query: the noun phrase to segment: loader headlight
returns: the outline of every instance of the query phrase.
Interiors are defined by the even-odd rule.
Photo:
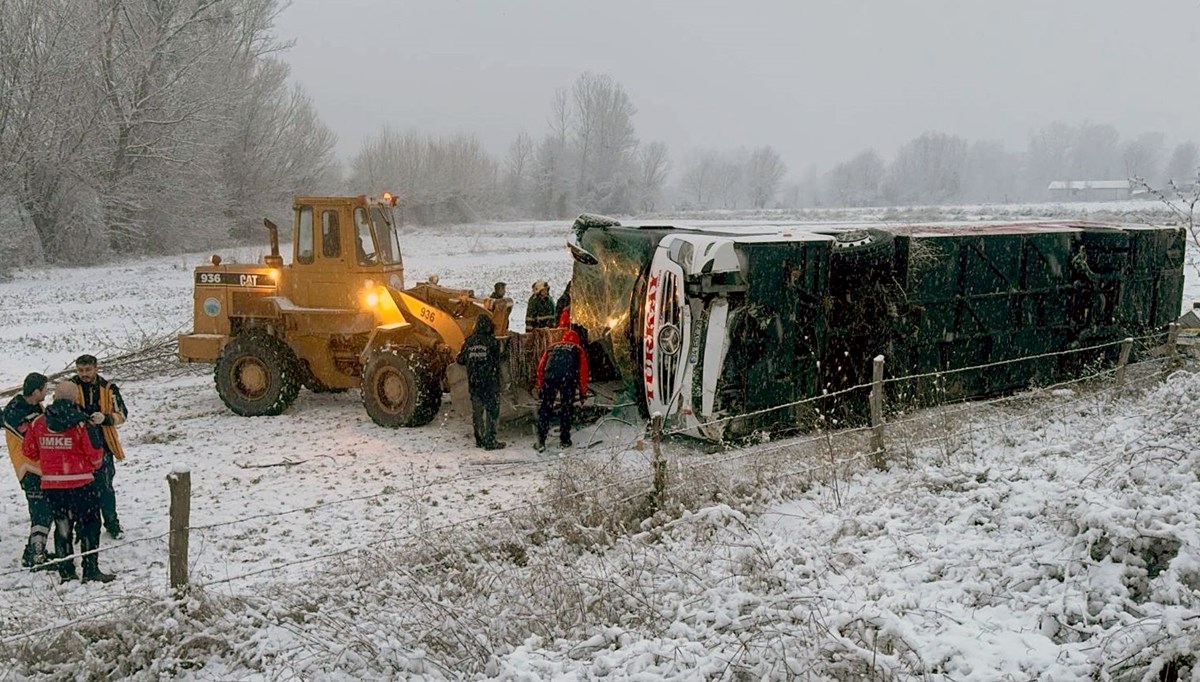
[[[364,299],[364,301],[367,307],[374,308],[378,306],[379,300],[379,296],[377,292],[373,291],[367,293]]]

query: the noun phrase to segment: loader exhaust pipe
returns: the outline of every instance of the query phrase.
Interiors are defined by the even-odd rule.
[[[278,226],[269,219],[264,218],[263,222],[269,233],[270,245],[270,254],[263,259],[267,266],[277,268],[282,266],[283,262],[279,249]]]

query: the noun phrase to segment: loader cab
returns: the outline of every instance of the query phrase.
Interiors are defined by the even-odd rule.
[[[356,197],[298,197],[294,206],[293,260],[287,271],[283,293],[299,306],[313,308],[358,308],[360,292],[365,281],[385,283],[398,289],[404,288],[403,265],[392,207],[394,200],[388,195],[381,199],[361,195]]]

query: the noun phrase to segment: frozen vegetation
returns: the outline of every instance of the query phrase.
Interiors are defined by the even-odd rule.
[[[18,567],[27,520],[21,492],[10,475],[0,484],[0,679],[500,679],[769,679],[1092,680],[1193,679],[1200,642],[1200,454],[1197,450],[1200,379],[1191,363],[1169,373],[1154,360],[1133,366],[1121,387],[1110,373],[997,401],[888,416],[889,471],[870,469],[863,432],[807,434],[714,451],[683,440],[663,443],[669,473],[664,496],[651,499],[651,449],[640,421],[623,415],[580,430],[573,450],[547,457],[534,454],[529,426],[510,426],[507,451],[482,453],[448,405],[429,427],[391,431],[375,427],[355,394],[315,395],[307,392],[281,417],[235,418],[221,404],[206,370],[121,381],[132,415],[122,432],[129,455],[115,478],[127,536],[102,542],[101,566],[120,574],[112,585],[68,583]],[[0,287],[0,388],[16,384],[27,370],[58,371],[75,355],[162,336],[190,324],[192,255],[88,268],[19,271]],[[402,238],[410,282],[438,273],[443,283],[486,291],[494,280],[508,281],[521,320],[529,284],[546,277],[557,294],[570,273],[564,223],[493,223],[435,230],[408,228]],[[167,593],[167,474],[181,467],[192,472],[191,591],[177,602]],[[225,252],[233,260],[256,261],[262,248]],[[883,216],[846,213],[849,221],[884,221]],[[1200,298],[1192,270],[1185,300]],[[764,217],[722,215],[728,225]],[[998,217],[982,208],[967,217]]]

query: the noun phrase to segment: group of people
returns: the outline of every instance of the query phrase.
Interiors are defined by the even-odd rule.
[[[552,299],[548,282],[540,280],[533,284],[533,290],[527,305],[525,320],[526,330],[545,328],[563,328],[570,326],[570,281],[566,286],[562,294],[555,303]]]
[[[42,406],[49,391],[49,378],[36,372],[25,376],[21,394],[13,398],[3,410],[3,422],[9,455],[27,502],[31,528],[22,557],[22,566],[36,570],[56,570],[63,582],[79,578],[73,556],[76,541],[82,554],[82,581],[87,582],[111,582],[116,576],[99,569],[97,554],[102,526],[114,540],[122,536],[113,484],[115,461],[125,458],[116,430],[129,415],[118,386],[99,375],[97,358],[84,354],[75,361],[76,376],[56,383],[50,406]],[[53,525],[54,552],[50,552],[48,537]]]
[[[581,405],[586,401],[589,375],[587,354],[579,332],[570,325],[570,286],[569,282],[555,305],[551,300],[549,283],[539,280],[533,286],[526,313],[526,330],[563,328],[561,340],[547,348],[540,357],[536,372],[535,394],[539,399],[536,450],[543,453],[553,417],[558,415],[560,444],[563,448],[572,446],[570,431],[576,397]],[[477,317],[474,332],[465,341],[455,361],[466,368],[472,407],[472,420],[476,446],[488,450],[503,449],[507,443],[496,438],[501,382],[501,345],[496,336],[506,335],[506,329],[499,334],[492,316],[482,314]],[[490,312],[495,310],[499,300],[506,300],[506,284],[498,281],[485,306]]]

